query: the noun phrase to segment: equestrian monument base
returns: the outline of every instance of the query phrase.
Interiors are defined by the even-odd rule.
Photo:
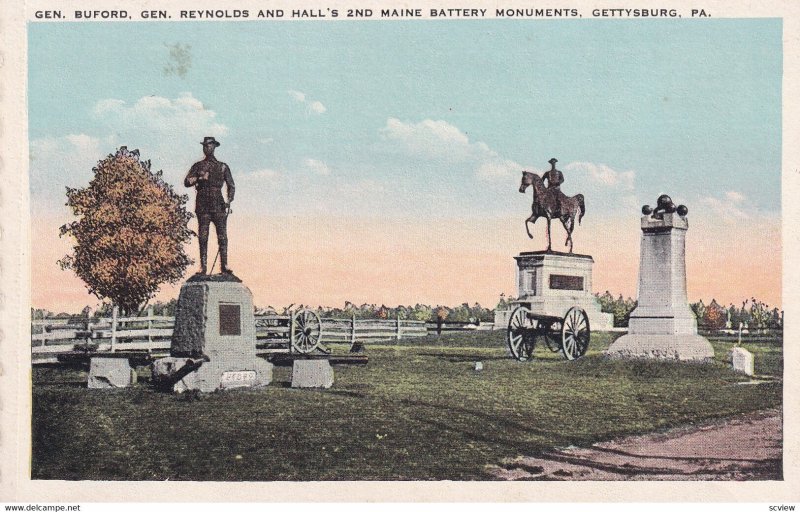
[[[533,252],[523,252],[514,257],[517,263],[517,287],[518,297],[507,311],[495,311],[495,325],[505,329],[513,309],[518,305],[528,307],[533,314],[541,315],[563,317],[571,307],[579,307],[585,310],[589,318],[591,329],[601,331],[613,329],[613,315],[602,312],[598,300],[592,293],[592,276],[593,258],[587,255],[549,251],[537,251]]]

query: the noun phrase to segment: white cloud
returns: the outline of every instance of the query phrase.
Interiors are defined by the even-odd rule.
[[[703,207],[713,215],[723,218],[727,218],[746,219],[751,217],[751,213],[754,208],[749,203],[744,195],[736,191],[726,191],[722,197],[709,196],[701,198],[700,202]]]
[[[61,137],[48,137],[31,140],[29,148],[30,168],[30,185],[33,211],[40,212],[67,211],[63,208],[66,201],[65,187],[81,187],[86,185],[92,177],[92,170],[98,162],[114,150],[108,139],[104,140],[82,133],[68,135]]]
[[[275,169],[264,168],[245,174],[244,178],[248,179],[265,180],[273,180],[277,179],[281,177],[281,173]]]
[[[96,116],[101,116],[109,112],[114,112],[125,108],[126,103],[122,100],[116,99],[104,99],[97,102],[94,107],[93,111]]]
[[[516,174],[520,174],[523,169],[522,166],[510,160],[498,160],[484,163],[477,168],[476,174],[479,178],[488,179],[500,178]]]
[[[68,177],[78,175],[89,176],[92,168],[96,166],[97,162],[110,153],[111,149],[106,148],[103,140],[86,134],[71,134],[66,136],[54,138],[50,137],[35,139],[30,142],[30,156],[32,180],[39,178],[46,180],[52,178],[59,178],[59,182],[63,184],[70,181]]]
[[[617,171],[604,164],[597,164],[589,162],[572,162],[564,167],[565,171],[583,173],[593,183],[611,187],[620,187],[625,190],[634,190],[635,175],[634,171]]]
[[[319,101],[309,99],[307,95],[301,91],[289,90],[288,93],[294,100],[306,106],[306,114],[322,114],[328,110],[323,103]]]
[[[100,140],[85,134],[72,134],[65,137],[68,142],[79,152],[84,152],[96,153],[99,149]]]
[[[483,180],[489,180],[506,178],[522,171],[522,166],[511,160],[502,157],[483,142],[472,142],[467,135],[457,127],[445,121],[427,119],[417,123],[405,122],[395,118],[389,118],[385,126],[378,131],[385,140],[395,143],[415,157],[435,160],[472,169],[475,176]]]
[[[745,201],[746,197],[742,194],[736,191],[727,191],[725,195],[726,198],[730,201],[734,203],[741,203]]]
[[[303,93],[299,91],[294,90],[290,90],[289,89],[288,94],[297,101],[302,103],[305,102],[306,95]]]
[[[184,93],[177,98],[172,99],[156,96],[143,97],[132,104],[116,99],[99,100],[96,104],[93,111],[96,118],[105,124],[116,133],[123,133],[133,131],[162,139],[181,141],[189,138],[200,142],[204,136],[222,137],[228,133],[228,127],[217,121],[215,112],[205,107],[201,101],[193,97],[191,93]]]
[[[327,109],[326,108],[320,101],[314,101],[309,104],[309,105],[308,109],[312,112],[319,114],[325,113]]]
[[[449,157],[460,160],[479,150],[477,145],[470,143],[468,137],[456,127],[444,121],[424,120],[418,123],[406,123],[395,118],[389,118],[385,127],[380,130],[380,134],[386,139],[397,142],[413,153],[421,156],[434,157]]]
[[[331,171],[325,162],[318,160],[309,158],[304,160],[303,165],[306,169],[310,170],[320,175],[330,175]]]
[[[216,155],[225,162],[225,137],[229,131],[228,127],[218,119],[214,111],[206,107],[202,101],[189,93],[184,93],[176,98],[153,96],[143,97],[132,103],[117,99],[104,99],[95,103],[92,114],[100,122],[103,133],[112,134],[103,139],[103,154],[113,153],[119,146],[126,146],[130,149],[139,149],[143,159],[151,160],[154,170],[164,170],[166,180],[176,185],[176,191],[186,191],[183,186],[183,177],[193,163],[203,158],[200,143],[205,136],[213,136],[222,141],[223,147]]]
[[[302,161],[300,165],[289,170],[285,169],[261,168],[248,172],[242,174],[242,180],[276,183],[281,180],[284,185],[297,186],[310,175],[319,176],[327,176],[331,174],[331,170],[325,162],[316,159],[308,158]]]

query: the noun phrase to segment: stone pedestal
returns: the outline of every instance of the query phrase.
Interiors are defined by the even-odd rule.
[[[132,368],[128,359],[121,357],[108,357],[96,356],[91,358],[88,380],[88,388],[93,389],[115,388],[128,387],[136,382],[136,376],[135,369]]]
[[[329,361],[322,359],[297,359],[293,361],[291,387],[296,388],[330,388],[334,382],[334,373]]]
[[[517,263],[517,303],[529,307],[534,314],[563,317],[572,306],[580,307],[588,313],[591,330],[610,330],[613,326],[613,315],[601,312],[600,304],[592,293],[592,276],[593,258],[588,255],[542,251],[520,253],[515,259]],[[507,311],[497,311],[495,315],[495,325],[504,328],[508,325],[508,318],[513,308]]]
[[[638,305],[630,316],[629,333],[616,340],[607,351],[608,356],[619,357],[702,361],[712,359],[714,355],[713,349],[708,341],[697,334],[697,321],[688,303],[686,288],[685,238],[688,227],[687,219],[675,213],[663,213],[659,219],[645,214],[641,220],[642,237],[640,259]]]
[[[168,368],[173,362],[177,372],[189,361],[200,363],[200,367],[179,378],[174,385],[175,392],[195,389],[205,392],[228,388],[262,386],[271,383],[273,365],[256,356],[256,340],[254,311],[251,291],[233,274],[221,274],[211,276],[193,276],[182,286],[177,304],[175,325],[169,359],[160,361],[160,368]]]

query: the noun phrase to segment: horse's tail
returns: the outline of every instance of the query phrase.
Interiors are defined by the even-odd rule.
[[[579,224],[581,223],[581,219],[582,219],[585,213],[585,209],[584,196],[581,194],[577,194],[576,197],[578,201],[580,212],[578,219]]]

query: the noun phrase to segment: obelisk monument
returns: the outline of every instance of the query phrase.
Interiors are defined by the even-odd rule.
[[[704,337],[697,335],[697,321],[687,299],[685,253],[686,234],[688,229],[687,208],[683,205],[676,207],[668,195],[663,195],[658,198],[657,208],[653,209],[648,206],[643,207],[639,281],[638,304],[631,314],[629,324],[629,332],[618,339],[606,351],[609,356],[621,358],[642,358],[687,361],[703,361],[713,359],[714,353],[711,345]]]

